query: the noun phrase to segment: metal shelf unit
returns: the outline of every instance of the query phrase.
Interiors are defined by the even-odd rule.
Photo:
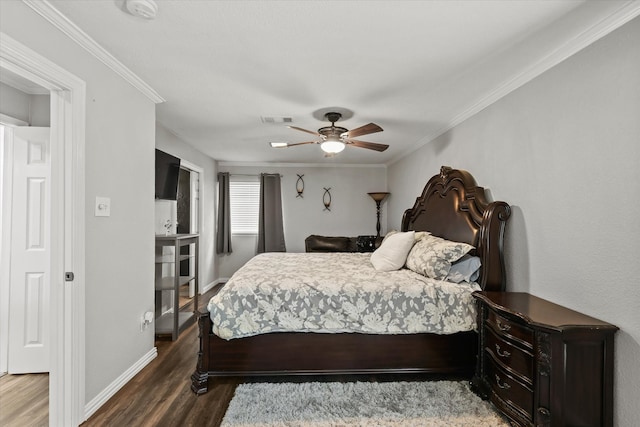
[[[198,279],[199,234],[174,234],[172,235],[157,235],[155,239],[156,243],[156,277],[155,281],[156,303],[156,311],[155,332],[156,336],[171,335],[172,340],[176,340],[181,332],[195,321],[194,311],[198,306],[198,296],[199,292]],[[193,282],[194,293],[191,312],[181,312],[179,301],[179,287],[190,283]],[[162,293],[172,292],[172,310],[163,314],[162,307],[158,306],[158,301],[163,302]],[[180,276],[180,262],[187,259],[194,259],[188,276]],[[163,276],[163,268],[165,264],[173,265],[173,276]],[[179,253],[183,247],[192,245],[193,251],[189,249],[189,255]],[[174,247],[174,252],[170,255],[164,254],[163,249],[166,247]]]

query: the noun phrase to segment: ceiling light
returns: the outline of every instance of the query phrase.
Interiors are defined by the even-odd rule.
[[[335,154],[339,153],[345,149],[345,144],[341,140],[334,136],[329,136],[321,145],[321,149],[325,152],[331,154]]]
[[[288,143],[284,142],[270,142],[271,147],[274,148],[283,148],[288,146]]]
[[[154,0],[126,0],[126,8],[129,13],[134,16],[149,20],[155,19],[158,11],[158,7]]]

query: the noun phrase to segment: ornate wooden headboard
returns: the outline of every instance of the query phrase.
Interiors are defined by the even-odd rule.
[[[503,248],[505,225],[511,214],[510,206],[503,201],[487,202],[484,187],[478,186],[472,175],[466,171],[442,166],[440,174],[432,177],[428,182],[412,208],[405,210],[402,221],[402,231],[427,231],[436,236],[449,240],[471,244],[476,248],[475,254],[481,258],[482,266],[478,283],[486,291],[504,291],[506,283]]]

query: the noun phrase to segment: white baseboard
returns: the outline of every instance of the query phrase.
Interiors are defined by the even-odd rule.
[[[157,357],[157,348],[153,346],[153,348],[122,374],[93,399],[85,405],[85,411],[84,419],[86,420],[91,416],[137,374],[153,360]]]
[[[200,290],[200,294],[203,294],[207,292],[216,286],[222,283],[225,283],[230,279],[226,278],[219,278],[214,281],[210,283]]]

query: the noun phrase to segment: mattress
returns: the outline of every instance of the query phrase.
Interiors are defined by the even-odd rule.
[[[472,293],[481,288],[475,283],[455,283],[431,279],[404,268],[397,271],[383,272],[374,269],[370,261],[370,253],[265,253],[253,258],[237,271],[215,296],[209,301],[208,308],[213,325],[213,333],[224,339],[232,339],[277,332],[351,333],[380,334],[406,334],[425,333],[450,334],[476,329],[476,312]]]

